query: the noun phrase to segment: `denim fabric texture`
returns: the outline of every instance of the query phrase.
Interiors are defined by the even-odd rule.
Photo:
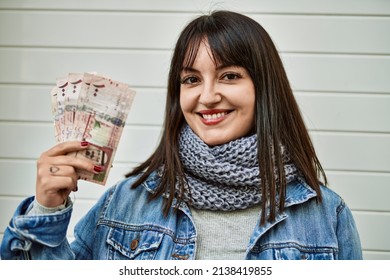
[[[1,259],[62,259],[149,260],[160,259],[175,260],[194,259],[195,255],[197,234],[189,207],[183,202],[177,210],[172,209],[166,217],[162,212],[165,198],[161,197],[149,201],[149,195],[158,185],[158,175],[152,174],[142,185],[134,189],[130,188],[136,178],[127,178],[110,188],[78,223],[75,227],[75,240],[69,245],[66,235],[72,211],[72,204],[63,210],[51,214],[31,216],[25,215],[34,198],[27,198],[20,204],[5,231],[1,247]],[[325,260],[362,259],[361,243],[351,211],[340,197],[328,188],[322,186],[323,202],[319,203],[315,200],[316,194],[303,180],[299,179],[288,184],[286,195],[286,207],[284,212],[278,214],[275,221],[261,226],[255,225],[246,249],[246,259],[305,260]]]

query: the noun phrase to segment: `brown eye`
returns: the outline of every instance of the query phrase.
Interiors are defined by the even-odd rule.
[[[197,77],[191,76],[190,77],[186,77],[181,80],[181,83],[184,84],[194,84],[199,82],[199,79]]]
[[[223,75],[222,78],[224,80],[234,80],[240,78],[240,75],[236,73],[227,73]]]

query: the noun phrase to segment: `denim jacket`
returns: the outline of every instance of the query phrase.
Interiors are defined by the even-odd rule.
[[[72,211],[72,205],[54,214],[31,216],[24,215],[34,198],[26,198],[19,206],[5,232],[1,247],[1,259],[107,259],[112,260],[195,259],[197,233],[189,207],[183,202],[176,212],[172,207],[167,217],[162,213],[165,197],[149,200],[149,195],[158,185],[158,177],[153,173],[140,187],[130,189],[135,178],[128,178],[109,189],[80,221],[75,225],[74,240],[70,245],[66,238],[67,230]],[[316,194],[304,181],[299,179],[287,185],[285,211],[276,215],[275,222],[268,222],[263,225],[255,225],[246,249],[246,259],[317,259],[321,260],[362,259],[361,244],[351,211],[340,197],[328,188],[322,187],[323,203],[317,203]]]

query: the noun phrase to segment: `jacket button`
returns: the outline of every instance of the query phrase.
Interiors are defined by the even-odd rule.
[[[189,255],[188,254],[182,255],[180,255],[175,253],[171,255],[173,256],[172,257],[183,260],[187,260],[189,257]]]
[[[130,246],[131,250],[135,250],[138,246],[139,244],[139,240],[137,239],[133,239],[130,244]]]
[[[302,254],[301,256],[301,260],[307,260],[308,258],[309,257],[305,254]]]

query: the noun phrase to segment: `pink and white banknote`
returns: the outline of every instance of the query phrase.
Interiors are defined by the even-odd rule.
[[[135,91],[125,84],[111,79],[107,77],[89,73],[70,73],[65,77],[57,78],[56,86],[52,89],[51,94],[52,113],[54,118],[55,138],[57,142],[74,141],[88,141],[90,144],[88,149],[79,153],[69,154],[69,156],[82,156],[87,158],[92,161],[97,165],[103,166],[103,171],[99,174],[95,174],[79,170],[78,173],[80,179],[89,181],[104,185],[108,177],[127,117],[129,112],[135,95]]]

